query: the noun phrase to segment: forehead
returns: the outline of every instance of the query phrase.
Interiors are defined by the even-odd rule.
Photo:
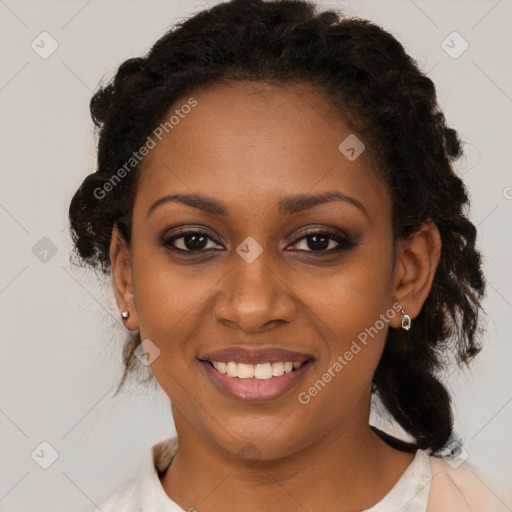
[[[206,89],[199,89],[175,102],[164,121],[174,116],[172,124],[157,137],[151,134],[156,143],[142,163],[135,207],[148,209],[152,203],[166,194],[181,193],[196,193],[222,199],[225,204],[244,208],[246,212],[261,211],[263,205],[274,208],[276,214],[283,210],[278,208],[279,198],[283,196],[336,190],[376,206],[389,209],[389,200],[386,188],[372,167],[369,152],[365,150],[355,159],[351,159],[339,148],[345,149],[344,141],[357,142],[340,113],[324,95],[312,86],[302,85],[272,85],[257,83],[233,83]],[[195,104],[193,108],[184,108],[188,104]]]

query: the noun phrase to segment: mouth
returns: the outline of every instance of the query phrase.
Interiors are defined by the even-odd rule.
[[[282,396],[295,387],[305,374],[314,365],[314,359],[311,355],[274,348],[260,349],[248,349],[241,347],[235,347],[206,354],[198,358],[206,374],[215,387],[232,398],[246,401],[259,402],[273,400]]]

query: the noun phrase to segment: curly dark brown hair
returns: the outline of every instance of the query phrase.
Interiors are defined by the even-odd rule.
[[[437,102],[435,86],[393,36],[370,21],[328,11],[318,12],[313,4],[300,0],[265,2],[261,0],[235,0],[204,10],[174,27],[158,40],[144,58],[131,58],[121,64],[114,78],[95,93],[89,106],[98,134],[97,170],[86,177],[70,202],[69,214],[71,234],[78,263],[96,268],[107,275],[110,271],[109,247],[114,224],[130,244],[132,208],[136,192],[138,165],[103,198],[97,193],[145,141],[179,99],[193,90],[235,81],[253,81],[277,84],[310,83],[328,97],[352,130],[364,141],[378,171],[389,186],[393,205],[393,230],[395,239],[410,237],[425,221],[433,221],[441,234],[442,250],[431,290],[410,331],[389,328],[384,351],[373,378],[374,390],[390,414],[416,441],[415,447],[438,451],[446,445],[452,434],[453,421],[449,394],[440,381],[440,372],[454,354],[459,364],[467,363],[482,349],[479,341],[481,304],[485,285],[479,252],[475,248],[476,228],[467,218],[468,194],[452,165],[462,154],[462,144],[455,129],[449,128]],[[124,372],[121,384],[135,369],[134,350],[141,342],[139,335],[129,337],[124,348]]]

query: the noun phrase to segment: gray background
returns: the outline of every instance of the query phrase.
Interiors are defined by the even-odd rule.
[[[129,57],[143,55],[167,27],[209,3],[177,1],[42,1],[0,0],[0,34],[2,49],[0,70],[1,148],[0,226],[3,240],[0,269],[0,292],[2,356],[0,360],[0,510],[10,511],[88,511],[137,472],[144,452],[153,444],[175,434],[168,402],[163,392],[149,393],[134,389],[112,399],[113,390],[121,375],[120,348],[125,334],[109,285],[103,287],[93,274],[69,265],[70,242],[67,227],[67,211],[71,195],[94,166],[94,139],[88,111],[89,99],[102,77],[110,77],[118,65]],[[454,397],[457,430],[465,440],[469,461],[491,480],[495,492],[512,508],[512,436],[511,334],[512,303],[510,222],[512,205],[511,148],[511,1],[355,1],[347,2],[324,1],[319,4],[376,21],[398,38],[436,83],[440,103],[450,124],[458,130],[465,142],[466,157],[457,165],[472,194],[471,220],[478,226],[488,280],[486,348],[471,372],[453,373],[448,383]],[[59,46],[46,60],[30,46],[34,40],[41,52],[51,49],[51,40],[39,34],[46,30]],[[46,440],[59,455],[49,469],[42,469],[31,456],[41,463],[50,456],[51,450],[39,444]],[[447,38],[451,56],[440,45],[454,30],[470,45],[464,53],[453,58],[464,47],[461,39]]]

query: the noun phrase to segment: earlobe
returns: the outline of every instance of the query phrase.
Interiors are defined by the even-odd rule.
[[[396,301],[399,302],[405,313],[413,320],[418,314],[430,291],[441,253],[441,237],[435,224],[430,221],[421,225],[419,229],[414,233],[410,239],[398,241],[395,269],[394,296]],[[392,327],[401,328],[401,320],[398,315],[391,324]]]
[[[124,324],[128,329],[133,330],[138,329],[138,323],[136,314],[132,276],[130,251],[126,242],[120,234],[115,224],[112,233],[110,248],[110,259],[112,271],[112,276],[117,305],[120,311],[120,315]]]

